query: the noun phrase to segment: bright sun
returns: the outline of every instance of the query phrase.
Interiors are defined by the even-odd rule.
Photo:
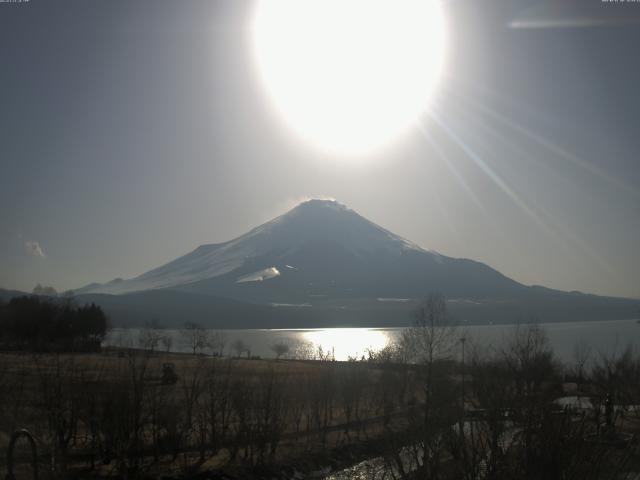
[[[388,142],[408,128],[427,107],[443,64],[445,37],[445,29],[442,8],[439,0],[258,0],[253,27],[253,40],[260,76],[275,106],[286,122],[305,139],[324,149],[338,153],[355,154],[365,153]]]

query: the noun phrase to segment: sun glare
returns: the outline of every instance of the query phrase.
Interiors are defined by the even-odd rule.
[[[263,83],[277,110],[287,124],[306,140],[324,149],[338,153],[355,154],[364,153],[389,142],[407,129],[427,107],[443,65],[445,45],[445,26],[440,0],[259,0],[254,14],[253,41],[258,69]]]
[[[303,336],[306,341],[310,342],[316,347],[322,347],[324,353],[334,356],[336,360],[344,361],[351,357],[361,358],[361,356],[367,356],[369,351],[375,352],[384,348],[389,343],[389,336],[387,332],[382,330],[358,328],[331,328],[327,329],[306,331]]]

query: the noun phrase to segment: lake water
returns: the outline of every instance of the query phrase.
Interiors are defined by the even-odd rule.
[[[225,341],[224,355],[235,354],[233,346],[239,339],[245,344],[252,355],[268,358],[275,356],[271,347],[275,344],[284,342],[290,345],[290,352],[302,347],[307,351],[317,352],[319,347],[324,354],[332,355],[337,360],[366,357],[369,350],[380,350],[400,335],[403,328],[326,328],[328,329],[236,330],[220,330]],[[572,362],[575,345],[581,342],[587,343],[595,355],[600,353],[609,354],[621,351],[629,345],[640,351],[640,323],[636,320],[618,320],[614,321],[550,323],[539,325],[544,328],[557,356],[561,361]],[[515,329],[515,325],[477,325],[477,326],[458,327],[455,336],[468,338],[467,349],[471,344],[499,348]],[[105,339],[104,346],[136,347],[142,330],[136,329],[113,329]],[[188,341],[182,331],[169,329],[158,332],[171,337],[171,352],[191,352]]]

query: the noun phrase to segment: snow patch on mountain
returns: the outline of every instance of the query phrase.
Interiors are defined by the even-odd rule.
[[[280,271],[275,267],[270,267],[241,277],[237,279],[236,283],[254,282],[259,281],[263,281],[268,280],[280,276]]]

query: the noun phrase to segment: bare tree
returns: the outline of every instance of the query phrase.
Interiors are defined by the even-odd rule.
[[[313,342],[294,341],[292,347],[291,358],[302,360],[310,360],[314,359],[315,353],[315,348]]]
[[[459,414],[459,408],[456,408],[456,393],[449,376],[439,364],[450,357],[456,341],[455,328],[448,314],[445,297],[438,293],[430,293],[417,311],[414,326],[403,331],[399,344],[403,357],[418,365],[419,376],[422,387],[423,404],[420,414],[411,420],[413,424],[411,431],[411,446],[408,450],[413,458],[413,462],[426,478],[438,478],[441,466],[445,436],[443,434],[455,420],[455,415]],[[402,456],[397,451],[389,457],[399,460]],[[403,466],[396,462],[396,468],[402,470]]]
[[[201,403],[205,384],[203,359],[199,359],[195,365],[182,375],[180,384],[182,392],[182,401],[181,408],[184,413],[184,421],[182,429],[187,438],[197,438],[200,449],[200,456],[202,461],[204,458],[204,447],[206,440],[206,424],[204,414]]]
[[[141,348],[153,352],[158,348],[161,342],[163,337],[160,331],[160,325],[156,319],[146,323],[143,329],[140,330],[138,338],[138,343]]]
[[[336,384],[338,391],[340,403],[344,417],[345,428],[343,433],[347,440],[351,440],[350,433],[352,423],[354,424],[356,436],[359,437],[361,426],[361,417],[364,399],[371,381],[367,365],[357,363],[353,362],[338,371]]]
[[[587,342],[583,338],[581,341],[575,344],[573,351],[573,359],[574,363],[573,368],[573,373],[576,378],[576,381],[580,383],[584,382],[586,373],[585,368],[587,364],[591,358],[591,348]]]
[[[66,469],[68,449],[76,433],[79,419],[79,404],[80,396],[76,390],[77,381],[79,377],[79,370],[75,365],[73,357],[65,358],[56,355],[44,362],[34,355],[34,362],[37,368],[38,388],[38,395],[46,421],[45,438],[50,442],[52,454],[52,466],[59,474],[64,474]]]
[[[230,399],[231,394],[230,392],[232,380],[235,372],[232,369],[232,362],[228,360],[212,362],[206,372],[206,376],[204,380],[203,407],[203,413],[207,432],[206,436],[212,454],[216,454],[222,446],[224,442],[229,440],[229,434],[231,419],[233,411],[233,405]]]
[[[233,342],[232,347],[232,348],[236,354],[237,357],[241,357],[243,353],[248,352],[249,350],[247,345],[243,340],[239,339],[238,339]]]
[[[224,356],[224,351],[226,343],[224,332],[218,330],[209,334],[208,345],[211,350],[213,356],[220,357]]]
[[[447,312],[446,299],[441,293],[430,293],[416,312],[415,322],[413,326],[403,331],[399,343],[399,348],[403,351],[402,353],[410,362],[431,366],[436,359],[448,358],[455,343],[455,327]]]
[[[290,349],[290,347],[288,343],[284,341],[280,341],[270,346],[270,348],[276,356],[276,360],[278,360],[283,356],[289,353]]]
[[[194,322],[185,323],[181,332],[182,335],[185,339],[191,350],[194,355],[198,352],[202,353],[203,350],[208,346],[209,340],[207,330],[199,324]]]
[[[558,382],[556,365],[546,332],[536,322],[528,325],[517,325],[502,351],[502,355],[512,381],[512,393],[510,405],[511,411],[511,418],[521,434],[518,464],[521,469],[519,476],[525,476],[535,464],[539,439],[537,433],[556,392],[554,388]]]
[[[169,353],[171,350],[173,343],[173,338],[170,334],[166,334],[161,337],[161,342],[167,353]]]
[[[621,353],[602,354],[593,367],[591,377],[596,390],[591,398],[595,408],[596,415],[599,416],[603,406],[605,415],[605,423],[608,431],[612,432],[616,425],[616,421],[618,417],[622,418],[629,405],[634,405],[640,398],[638,394],[640,390],[637,383],[640,378],[638,371],[640,363],[640,358],[634,360],[633,350],[631,346],[627,346]]]

